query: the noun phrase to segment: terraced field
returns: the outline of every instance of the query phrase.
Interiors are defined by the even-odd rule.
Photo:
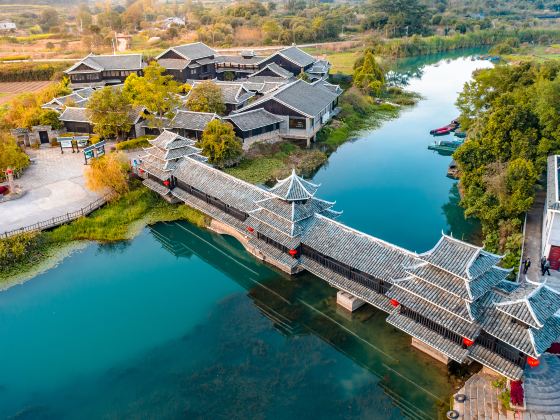
[[[12,82],[0,83],[0,104],[4,104],[8,102],[13,98],[18,95],[24,93],[30,93],[38,91],[44,88],[54,82],[50,81],[34,81],[30,82]]]

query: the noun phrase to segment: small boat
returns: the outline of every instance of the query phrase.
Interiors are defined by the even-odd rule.
[[[447,125],[446,126],[431,130],[429,134],[436,136],[441,135],[445,135],[449,134],[454,131],[460,127],[460,122],[456,119],[454,119]]]
[[[447,140],[439,140],[428,146],[428,149],[446,153],[453,153],[457,148],[463,144],[463,140],[459,139],[451,139]]]
[[[455,136],[462,139],[466,138],[467,134],[466,132],[459,129],[460,130],[456,130],[454,134]]]

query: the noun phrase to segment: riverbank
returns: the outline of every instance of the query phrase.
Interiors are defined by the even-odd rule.
[[[206,227],[209,223],[209,219],[201,213],[187,206],[170,204],[164,201],[157,195],[143,186],[134,179],[131,183],[131,190],[120,198],[87,216],[47,232],[31,232],[0,240],[0,288],[24,281],[52,267],[81,246],[84,241],[113,242],[130,240],[139,233],[144,226],[162,222],[185,220],[199,227]]]

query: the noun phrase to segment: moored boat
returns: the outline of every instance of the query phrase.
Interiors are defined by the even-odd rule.
[[[459,139],[450,139],[446,140],[439,140],[428,146],[428,150],[434,150],[440,152],[451,153],[455,151],[462,143],[463,145],[463,140]]]

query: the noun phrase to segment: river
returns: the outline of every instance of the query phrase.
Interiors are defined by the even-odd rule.
[[[367,306],[351,316],[336,307],[334,290],[309,274],[290,279],[251,257],[233,238],[219,236],[184,223],[169,223],[147,228],[132,241],[109,245],[92,244],[71,255],[54,268],[0,294],[0,417],[19,415],[23,418],[271,418],[374,418],[378,419],[435,418],[438,406],[447,401],[452,390],[447,368],[409,346],[410,338],[384,323],[385,314]],[[473,70],[490,64],[456,56],[449,60],[435,56],[401,62],[397,70],[408,79],[408,88],[420,93],[424,99],[378,129],[364,132],[338,149],[313,179],[322,184],[318,196],[337,201],[336,208],[344,211],[341,220],[351,226],[413,250],[424,251],[434,245],[443,230],[464,238],[473,238],[477,225],[465,222],[459,207],[455,182],[444,176],[450,159],[427,150],[429,129],[447,123],[458,114],[452,103]]]

